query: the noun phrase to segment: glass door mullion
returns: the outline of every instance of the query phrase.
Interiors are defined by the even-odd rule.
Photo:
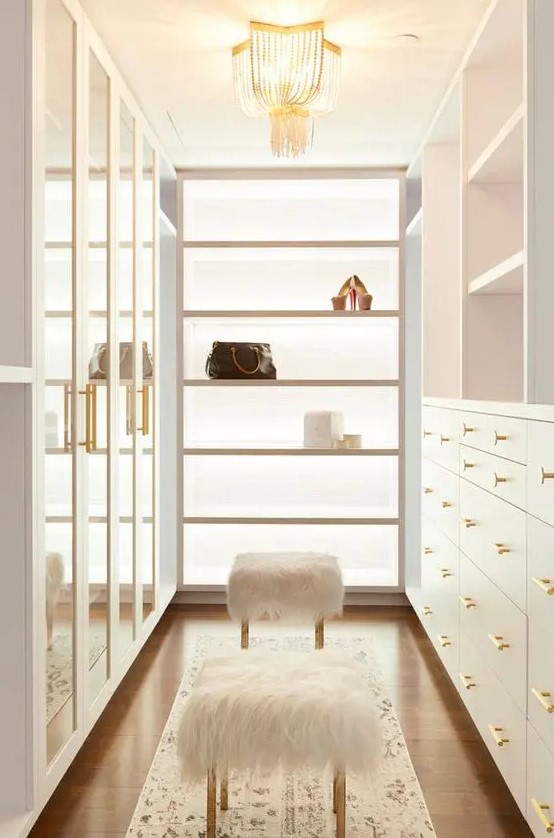
[[[134,420],[133,427],[134,440],[133,453],[133,542],[134,592],[134,618],[135,638],[141,629],[143,620],[143,585],[142,562],[143,547],[142,536],[142,483],[141,479],[142,461],[142,437],[144,424],[143,403],[142,322],[142,289],[143,267],[142,263],[143,237],[142,225],[143,189],[142,161],[143,157],[143,140],[141,132],[135,126],[134,147],[133,255],[133,355],[134,356],[132,398]]]

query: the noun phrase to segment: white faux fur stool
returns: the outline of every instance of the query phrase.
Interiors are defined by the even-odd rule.
[[[249,648],[249,623],[253,620],[273,620],[300,621],[315,624],[315,645],[319,650],[324,644],[324,619],[341,615],[343,607],[344,590],[341,572],[336,557],[319,553],[301,552],[279,553],[240,553],[235,559],[228,581],[227,592],[227,608],[231,617],[241,621],[241,648]]]
[[[177,744],[183,779],[196,782],[207,780],[207,838],[216,838],[216,779],[221,779],[220,809],[228,809],[228,771],[269,773],[279,768],[288,771],[309,768],[320,773],[330,768],[334,773],[333,797],[337,838],[346,838],[345,778],[347,773],[367,776],[375,769],[381,752],[381,733],[379,720],[361,664],[330,649],[305,653],[276,652],[269,654],[257,649],[227,654],[205,661],[196,683],[185,702]]]

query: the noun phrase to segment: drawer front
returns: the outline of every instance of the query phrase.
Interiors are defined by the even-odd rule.
[[[527,597],[526,533],[527,519],[526,513],[508,504],[491,494],[465,480],[460,481],[460,548],[522,611],[526,611]]]
[[[422,511],[425,518],[457,544],[459,537],[459,477],[446,469],[428,460],[423,460],[422,467]]]
[[[527,421],[522,419],[483,414],[469,413],[463,413],[460,417],[459,437],[462,444],[523,464],[527,463]]]
[[[462,631],[460,635],[460,669],[459,686],[466,705],[484,741],[521,810],[525,813],[526,803],[526,720],[524,715],[506,691],[471,639]]]
[[[554,754],[554,657],[552,653],[552,634],[548,633],[540,624],[530,622],[529,629],[529,672],[528,717]]]
[[[522,711],[526,712],[527,691],[526,687],[527,671],[527,618],[463,553],[460,557],[460,626],[476,644],[484,658]]]
[[[554,424],[531,421],[528,424],[529,444],[527,478],[528,511],[542,520],[554,525]]]
[[[460,474],[470,482],[490,492],[508,502],[522,509],[526,509],[526,467],[520,464],[465,446],[460,446]]]
[[[459,422],[457,412],[444,409],[424,406],[422,410],[422,452],[423,456],[456,473],[458,469],[458,438]]]
[[[422,585],[426,590],[435,589],[438,595],[445,597],[452,593],[452,601],[456,604],[459,591],[459,549],[450,539],[425,519],[422,524],[422,554],[421,558],[422,578]]]
[[[527,820],[535,838],[543,838],[550,832],[554,831],[554,756],[546,747],[530,723],[527,727],[528,746],[527,751],[527,766],[528,770],[527,783]]]
[[[539,622],[550,637],[554,637],[554,528],[528,515],[527,520],[528,578],[528,614],[530,623]]]
[[[423,626],[450,676],[453,681],[457,678],[459,670],[459,618],[456,608],[456,597],[454,593],[443,595],[434,587],[430,589],[422,588],[423,604],[419,615]]]

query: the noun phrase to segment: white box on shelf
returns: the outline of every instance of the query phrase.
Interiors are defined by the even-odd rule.
[[[318,448],[329,449],[333,447],[333,440],[342,439],[343,433],[343,417],[341,413],[329,411],[317,411],[315,412],[306,412],[304,418],[304,447],[309,448]]]

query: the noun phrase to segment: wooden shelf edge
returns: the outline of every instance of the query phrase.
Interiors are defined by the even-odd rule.
[[[193,447],[184,447],[183,452],[184,456],[303,456],[343,456],[394,457],[399,455],[399,448],[381,449],[337,449],[289,447],[274,448],[262,447],[258,448],[234,447]]]
[[[257,386],[264,387],[394,387],[399,387],[399,379],[370,379],[366,380],[360,379],[353,380],[333,379],[311,379],[307,380],[287,379],[258,379],[254,380],[240,379],[184,379],[183,383],[184,387],[253,387]]]
[[[523,130],[523,124],[525,112],[524,104],[521,104],[513,113],[470,168],[468,175],[468,182],[479,183],[483,171],[501,149],[504,144],[512,137],[516,131]],[[521,177],[518,181],[523,179],[523,158],[521,164]],[[508,180],[504,182],[512,182]]]
[[[523,293],[523,277],[524,255],[523,249],[492,268],[470,282],[468,288],[469,295],[492,295],[496,294],[517,295]],[[520,285],[520,290],[510,290]],[[504,289],[500,283],[504,282]]]
[[[33,371],[31,367],[10,366],[6,365],[0,365],[0,384],[25,384],[32,383],[33,377]]]
[[[342,311],[324,310],[266,310],[236,311],[228,310],[185,310],[182,315],[186,319],[241,319],[252,318],[267,319],[308,318],[367,319],[398,318],[400,314],[399,309],[383,310],[357,311],[346,310]]]
[[[366,239],[344,240],[249,240],[236,241],[220,240],[187,240],[183,242],[184,249],[278,249],[282,248],[291,249],[305,248],[318,249],[356,249],[360,248],[369,249],[377,249],[382,248],[398,249],[401,240],[397,239],[373,240]]]
[[[296,518],[286,517],[246,517],[235,516],[226,517],[216,516],[212,517],[206,516],[183,516],[183,524],[197,524],[201,525],[218,524],[256,524],[260,525],[267,524],[289,525],[306,524],[329,525],[362,525],[385,526],[399,526],[399,518],[366,518],[326,517],[300,517]]]

